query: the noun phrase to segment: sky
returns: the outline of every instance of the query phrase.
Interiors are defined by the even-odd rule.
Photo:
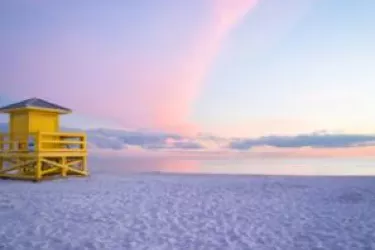
[[[228,141],[228,145],[241,145],[241,149],[254,147],[253,138],[258,138],[262,143],[256,142],[256,146],[265,146],[263,137],[274,135],[297,137],[319,131],[343,134],[373,134],[375,130],[375,103],[372,97],[375,90],[375,74],[371,67],[375,64],[374,1],[330,0],[186,0],[111,1],[85,0],[81,1],[13,0],[0,2],[0,99],[3,103],[33,97],[40,97],[72,109],[76,112],[62,121],[72,127],[151,130],[182,134],[189,137],[199,132],[225,138],[240,138],[241,143]]]

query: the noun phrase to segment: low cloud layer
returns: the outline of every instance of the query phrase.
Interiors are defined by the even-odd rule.
[[[230,143],[229,148],[239,150],[248,150],[254,147],[259,146],[269,146],[283,148],[299,148],[303,147],[322,148],[332,148],[353,147],[367,145],[375,141],[375,135],[365,135],[343,134],[336,134],[314,133],[309,134],[290,136],[268,136],[252,139],[236,139]]]
[[[350,148],[354,148],[358,149],[374,145],[375,139],[375,135],[337,134],[332,134],[323,132],[290,136],[268,136],[256,138],[227,138],[209,135],[200,134],[193,137],[188,137],[180,134],[146,131],[131,131],[103,129],[87,130],[90,145],[92,148],[119,151],[117,150],[137,149],[141,151],[154,152],[173,152],[177,151],[190,152],[200,152],[204,153],[209,152],[257,152],[262,148],[272,148],[277,151],[281,151],[285,149],[296,150],[307,148],[323,150],[330,150]]]
[[[334,134],[323,132],[319,132],[290,136],[279,136],[275,135],[256,138],[227,138],[202,134],[192,137],[185,136],[180,134],[159,132],[144,130],[133,131],[106,129],[92,129],[84,131],[88,134],[89,147],[96,152],[101,150],[110,151],[130,151],[135,149],[144,152],[175,152],[173,151],[183,152],[259,152],[263,149],[268,152],[270,148],[275,149],[280,152],[287,150],[289,155],[291,150],[298,150],[307,148],[323,150],[330,150],[355,148],[357,151],[364,147],[368,148],[375,145],[375,135],[343,134]],[[0,131],[6,132],[7,128],[7,123],[0,123]],[[66,127],[65,130],[71,130]]]
[[[102,129],[95,129],[93,130],[89,130],[87,131],[90,144],[92,147],[110,149],[121,149],[129,147],[138,147],[147,150],[172,149],[200,149],[204,147],[195,141],[177,134],[157,132],[143,131],[129,131]]]

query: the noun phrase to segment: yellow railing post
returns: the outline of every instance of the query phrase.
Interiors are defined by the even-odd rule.
[[[83,134],[81,138],[81,142],[82,142],[81,146],[81,150],[84,151],[85,155],[82,158],[82,168],[81,170],[85,173],[83,174],[88,175],[87,166],[87,157],[86,153],[87,149],[87,135],[85,134]]]

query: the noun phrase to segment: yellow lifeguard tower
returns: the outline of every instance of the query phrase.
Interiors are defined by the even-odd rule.
[[[61,132],[59,126],[59,116],[65,114],[71,113],[71,110],[38,98],[32,98],[0,108],[0,113],[4,113],[9,114],[8,133],[0,133],[0,178],[17,179],[27,179],[37,181],[47,178],[59,176],[64,177],[70,175],[87,176],[87,150],[86,135],[83,133],[71,133]]]

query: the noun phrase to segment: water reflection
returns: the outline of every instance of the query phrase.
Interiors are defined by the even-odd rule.
[[[172,159],[164,157],[147,157],[143,158],[133,157],[90,157],[89,160],[90,167],[94,172],[105,173],[122,173],[157,172],[166,172],[189,173],[200,173],[200,161],[187,159]]]
[[[122,174],[138,172],[157,172],[180,173],[203,173],[226,174],[244,174],[267,175],[375,175],[375,158],[291,158],[259,158],[231,160],[222,159],[218,160],[211,160],[181,159],[162,157],[147,157],[143,158],[121,157],[90,157],[89,161],[91,172],[98,173],[103,173]]]

